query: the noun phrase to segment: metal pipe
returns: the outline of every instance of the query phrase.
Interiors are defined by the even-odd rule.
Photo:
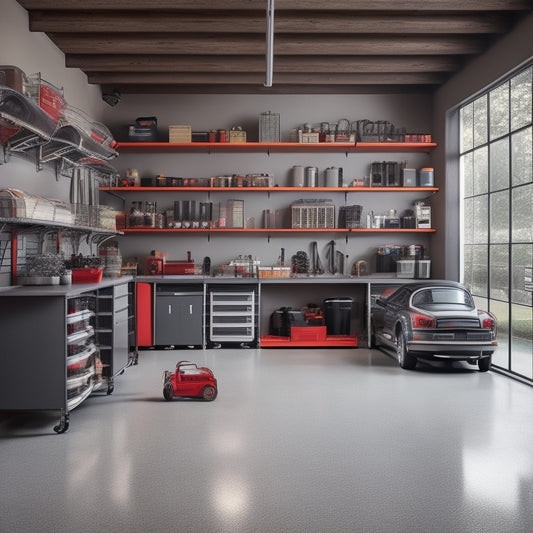
[[[268,0],[267,11],[267,18],[266,51],[266,80],[264,86],[267,87],[272,87],[273,69],[273,51],[274,29],[274,0]]]

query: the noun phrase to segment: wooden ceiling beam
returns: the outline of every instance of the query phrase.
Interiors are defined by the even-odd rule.
[[[459,12],[514,11],[531,10],[530,0],[426,0],[422,2],[418,0],[343,0],[308,0],[304,2],[300,0],[276,0],[275,7],[277,13],[285,10],[294,11],[306,11],[310,10],[323,11],[339,10],[352,11],[414,12],[419,11],[455,11]],[[123,10],[153,12],[160,10],[170,11],[175,10],[190,10],[194,11],[205,10],[225,11],[234,10],[244,11],[249,10],[266,11],[266,0],[224,0],[222,9],[220,0],[99,0],[17,0],[26,10],[54,10],[77,11],[97,10],[108,11]]]
[[[66,66],[70,68],[79,68],[84,71],[115,72],[184,72],[265,72],[265,56],[232,56],[228,59],[224,56],[144,55],[79,55],[67,54],[66,59]],[[275,59],[275,72],[424,72],[431,71],[450,72],[456,70],[461,62],[454,56],[403,56],[399,57],[383,56],[371,57],[352,55],[354,56],[331,56],[327,57],[315,56],[280,56]]]
[[[66,67],[80,69],[87,74],[91,83],[108,84],[124,92],[163,93],[212,93],[295,94],[430,91],[460,69],[466,60],[485,51],[495,38],[510,31],[519,18],[533,11],[532,0],[304,0],[275,0],[274,88],[263,87],[265,69],[267,0],[23,0],[16,0],[28,11],[30,30],[45,33],[65,55]]]
[[[258,33],[264,35],[266,30],[265,15],[240,15],[230,14],[208,15],[184,13],[149,13],[111,12],[49,12],[38,10],[30,12],[30,30],[39,32],[68,33],[77,28],[77,34],[96,33],[186,33]],[[279,34],[309,33],[362,34],[374,33],[393,34],[478,34],[501,33],[509,29],[510,21],[494,14],[486,13],[476,15],[468,14],[380,15],[333,13],[313,13],[283,13],[275,17],[275,32]]]
[[[140,52],[147,54],[235,55],[248,54],[260,55],[265,53],[265,40],[263,36],[255,35],[185,35],[175,36],[166,34],[126,35],[108,35],[48,34],[53,42],[66,54],[136,54]],[[318,36],[296,35],[281,35],[276,37],[274,45],[274,55],[351,55],[355,52],[361,55],[431,55],[454,54],[479,54],[484,48],[484,40],[463,36],[400,36],[396,37],[384,36],[342,36],[336,35]]]
[[[265,81],[263,73],[243,72],[238,74],[234,73],[192,73],[188,72],[176,73],[163,72],[159,73],[135,73],[88,73],[88,81],[92,84],[108,85],[119,84],[130,84],[141,85],[145,84],[172,85],[192,85],[213,84],[217,85],[230,84],[234,85],[249,84],[261,84]],[[325,85],[330,84],[338,85],[385,84],[441,84],[446,77],[440,73],[299,73],[274,73],[274,83],[285,84]]]
[[[133,94],[238,94],[263,94],[267,95],[278,94],[394,94],[408,93],[413,94],[421,94],[430,93],[435,90],[435,85],[418,85],[414,87],[410,85],[282,85],[278,84],[267,88],[262,85],[252,85],[124,85],[102,86],[102,92],[111,92],[118,90],[122,95]]]

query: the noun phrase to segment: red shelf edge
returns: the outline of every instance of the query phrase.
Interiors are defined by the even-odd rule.
[[[136,187],[100,187],[99,190],[104,191],[144,192],[170,191],[195,192],[209,192],[213,191],[220,192],[254,192],[309,192],[313,191],[318,192],[439,192],[439,187],[156,187]]]
[[[203,150],[236,151],[240,150],[245,151],[318,151],[377,152],[386,152],[397,151],[401,152],[418,151],[429,151],[437,146],[436,143],[388,142],[378,143],[368,143],[360,142],[356,144],[352,143],[293,143],[289,142],[269,143],[250,142],[240,143],[216,143],[202,142],[180,143],[158,142],[119,142],[115,148],[119,152],[121,148],[126,152],[148,152],[152,150],[179,151],[199,151]]]
[[[199,228],[126,228],[120,231],[127,233],[196,233],[200,232],[209,233],[227,233],[231,232],[256,233],[288,233],[286,232],[301,233],[334,232],[339,233],[386,233],[390,232],[417,233],[433,233],[437,230],[433,228],[424,229],[382,228],[365,228],[357,229],[335,228],[307,228],[303,229],[291,228],[213,228],[209,229]]]

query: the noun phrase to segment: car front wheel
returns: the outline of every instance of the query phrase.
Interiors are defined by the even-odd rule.
[[[396,342],[396,352],[398,361],[401,368],[406,369],[414,369],[417,361],[416,357],[408,353],[404,336],[402,331],[400,331],[397,337]]]

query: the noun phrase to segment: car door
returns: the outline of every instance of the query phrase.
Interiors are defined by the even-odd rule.
[[[403,287],[398,290],[386,300],[387,304],[384,309],[383,320],[383,328],[382,335],[388,342],[393,343],[395,342],[395,328],[400,315],[406,308],[409,300],[410,292],[406,287]]]

